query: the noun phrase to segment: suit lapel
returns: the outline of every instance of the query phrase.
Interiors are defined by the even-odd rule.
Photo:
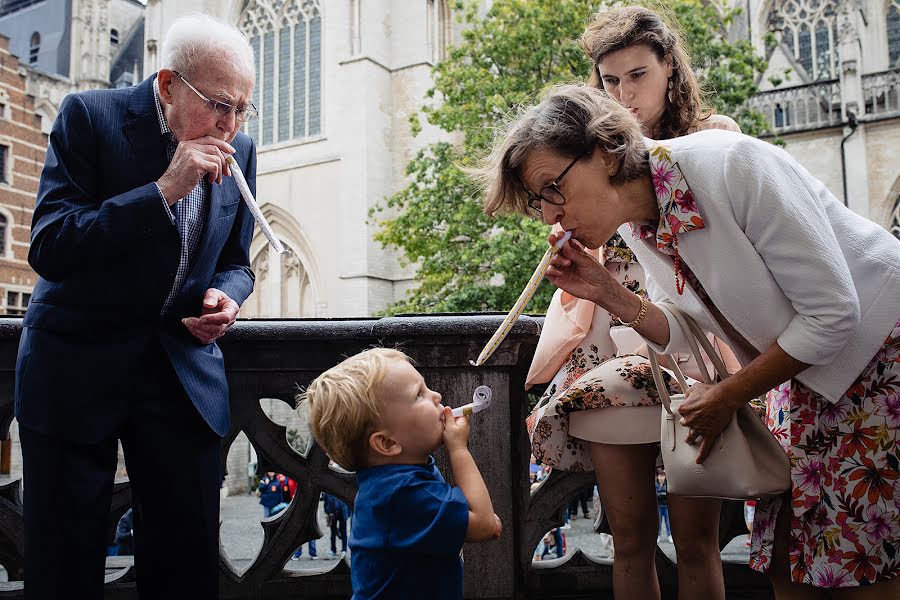
[[[128,107],[128,116],[123,126],[123,133],[130,144],[133,155],[137,157],[136,162],[146,181],[156,181],[166,170],[168,163],[164,141],[161,131],[155,105],[153,85],[154,75],[144,81],[134,89]]]

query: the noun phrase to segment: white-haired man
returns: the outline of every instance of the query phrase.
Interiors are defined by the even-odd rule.
[[[142,597],[217,597],[219,493],[221,481],[221,439],[230,429],[228,391],[221,352],[214,341],[230,328],[254,284],[248,254],[254,224],[225,161],[231,154],[254,189],[256,164],[254,143],[238,129],[257,112],[251,101],[255,78],[253,51],[238,29],[204,16],[177,19],[165,37],[160,71],[133,88],[76,93],[65,98],[52,131],[34,213],[29,261],[39,277],[24,324],[16,369],[16,408],[24,461],[25,597],[102,599],[110,504],[117,458],[117,439],[122,441],[132,491],[138,590]]]

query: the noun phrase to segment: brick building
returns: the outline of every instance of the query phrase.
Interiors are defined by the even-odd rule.
[[[10,39],[0,34],[0,314],[23,315],[37,277],[27,262],[31,222],[39,180],[49,137],[42,131],[41,117],[35,111],[35,98],[26,93],[27,71],[16,56],[10,53]]]

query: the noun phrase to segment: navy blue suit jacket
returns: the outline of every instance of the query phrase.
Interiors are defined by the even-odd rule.
[[[98,441],[111,434],[127,405],[128,373],[137,368],[150,343],[159,338],[184,388],[203,418],[216,433],[225,436],[230,426],[228,391],[222,354],[216,344],[203,345],[186,331],[179,319],[200,314],[203,295],[210,288],[218,288],[240,305],[250,294],[254,283],[248,255],[254,222],[232,177],[223,177],[222,185],[210,184],[210,211],[188,275],[165,320],[159,314],[172,287],[180,255],[180,234],[166,212],[155,182],[169,166],[154,101],[153,76],[133,88],[82,92],[66,96],[52,130],[33,218],[29,262],[39,276],[25,318],[16,369],[15,415],[22,424],[41,433],[85,441]],[[241,132],[230,144],[237,150],[234,156],[255,195],[256,160],[254,142]]]

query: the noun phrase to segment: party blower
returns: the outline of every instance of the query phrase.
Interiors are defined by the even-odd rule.
[[[469,361],[474,366],[480,366],[490,357],[503,341],[522,312],[534,294],[553,257],[571,237],[571,231],[566,231],[562,237],[553,245],[548,248],[520,296],[499,327],[481,352],[476,361]]]
[[[452,414],[456,417],[477,413],[489,407],[491,402],[492,392],[490,388],[486,386],[478,386],[473,395],[473,402],[464,405],[453,409]]]
[[[232,156],[228,154],[226,161],[244,200],[259,227],[274,249],[280,254],[290,254],[290,250],[286,249],[277,237],[263,214],[262,214],[242,172]]]

